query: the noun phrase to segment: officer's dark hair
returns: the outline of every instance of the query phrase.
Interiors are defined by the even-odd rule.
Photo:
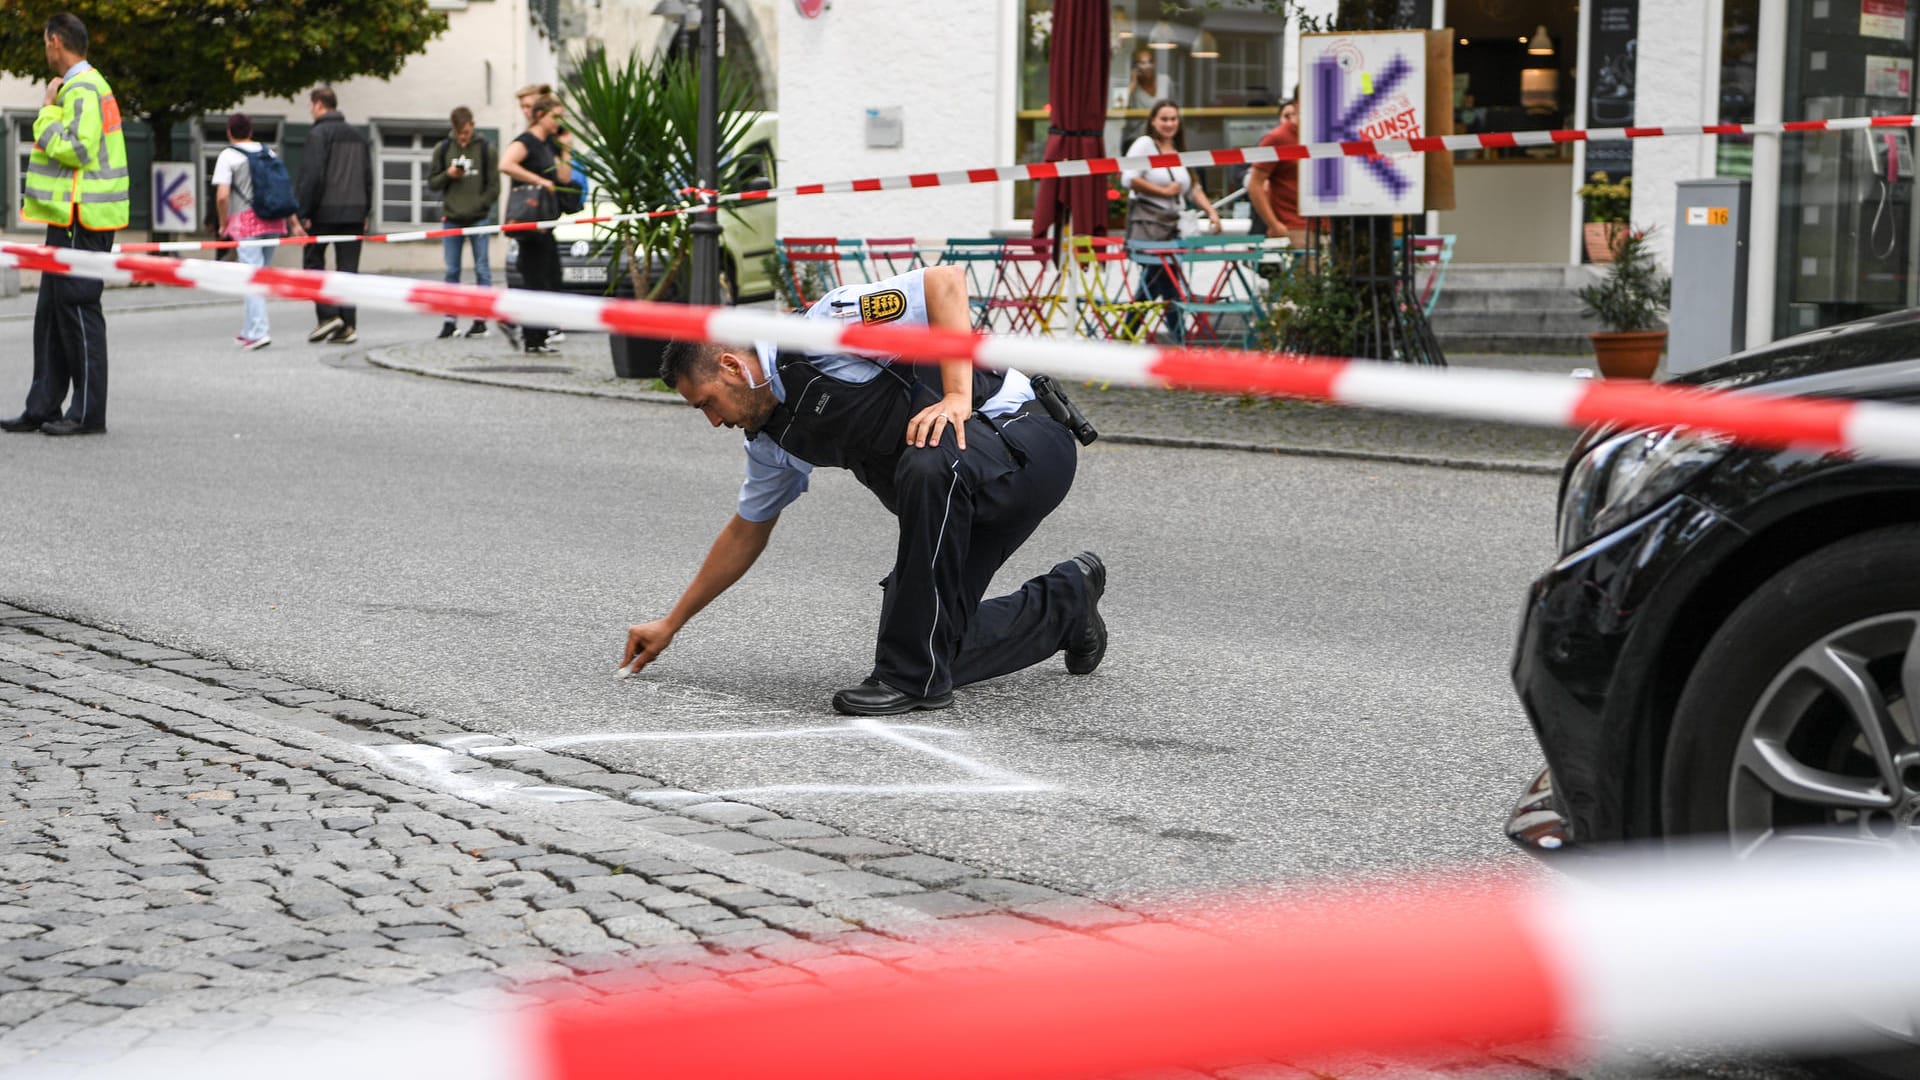
[[[76,15],[64,12],[51,16],[45,24],[44,33],[55,38],[70,52],[79,57],[85,58],[89,47],[88,33],[82,21]]]
[[[328,110],[333,111],[338,109],[338,103],[337,96],[331,87],[325,85],[314,88],[309,95],[310,102],[316,102],[325,106]]]
[[[718,358],[726,347],[706,342],[671,340],[663,353],[659,378],[670,388],[675,388],[682,378],[704,381],[712,378],[718,371]]]
[[[230,115],[225,129],[230,138],[236,141],[250,139],[253,133],[253,127],[250,117],[246,114],[237,112]]]

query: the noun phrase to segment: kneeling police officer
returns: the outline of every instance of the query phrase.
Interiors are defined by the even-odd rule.
[[[637,671],[659,657],[685,623],[744,575],[764,549],[781,512],[806,490],[813,467],[848,468],[899,520],[898,554],[884,588],[874,668],[865,682],[835,694],[832,707],[845,714],[884,715],[950,706],[953,688],[1017,671],[1064,651],[1069,672],[1089,675],[1104,656],[1108,633],[1098,610],[1107,572],[1098,555],[1083,551],[1003,597],[982,600],[994,574],[1068,493],[1077,467],[1076,435],[1090,442],[1094,432],[1048,380],[976,370],[965,358],[921,366],[885,357],[784,352],[771,346],[675,342],[666,352],[661,378],[715,425],[745,430],[746,474],[734,516],[716,538],[702,566],[666,617],[629,628],[621,669]],[[967,333],[971,312],[962,270],[938,267],[834,290],[810,308],[807,318],[913,323]]]

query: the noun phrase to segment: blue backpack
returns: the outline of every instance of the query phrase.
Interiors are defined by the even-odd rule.
[[[282,160],[275,156],[270,149],[263,147],[258,153],[242,151],[249,163],[252,189],[251,206],[256,216],[263,221],[275,221],[294,215],[298,208],[289,174]]]

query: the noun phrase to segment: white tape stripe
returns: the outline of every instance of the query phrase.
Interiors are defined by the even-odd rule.
[[[1515,132],[1513,136],[1514,142],[1517,146],[1533,146],[1550,145],[1554,143],[1553,133],[1549,131],[1526,131],[1524,132]]]
[[[1589,383],[1562,377],[1467,369],[1434,368],[1374,363],[1353,363],[1335,380],[1333,392],[1336,401],[1356,406],[1560,427],[1569,426],[1574,409]]]
[[[1920,424],[1913,419],[1916,408],[1870,401],[1856,403],[1844,427],[1847,443],[1861,453],[1908,461],[1920,461]]]
[[[1607,874],[1595,881],[1558,877],[1526,911],[1543,954],[1559,975],[1574,1031],[1631,1046],[1703,1046],[1737,1044],[1799,1050],[1860,1037],[1867,1016],[1893,1014],[1911,1007],[1920,978],[1920,925],[1912,917],[1912,899],[1920,893],[1920,867],[1890,851],[1878,858],[1746,862],[1705,862],[1684,873],[1656,863]],[[1847,948],[1807,927],[1809,914],[1842,912],[1853,939],[1871,947]]]

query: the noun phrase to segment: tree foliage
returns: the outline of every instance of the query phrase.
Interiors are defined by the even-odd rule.
[[[430,10],[427,0],[265,0],[0,0],[0,23],[14,28],[0,37],[0,70],[38,80],[49,78],[40,28],[51,14],[70,10],[86,24],[90,40],[89,58],[110,81],[124,115],[147,119],[161,135],[177,120],[228,110],[248,96],[293,97],[316,85],[357,76],[390,77],[448,26],[445,15]]]
[[[668,55],[649,65],[631,56],[616,62],[597,49],[582,56],[565,89],[568,122],[577,142],[575,161],[595,187],[596,198],[623,214],[677,207],[689,201],[682,191],[694,184],[699,109],[698,66],[692,58]],[[624,222],[613,227],[638,297],[656,299],[666,294],[691,252],[690,217],[682,215]],[[718,70],[716,190],[737,191],[741,176],[754,164],[735,153],[751,122],[752,86],[743,72],[723,60]]]

